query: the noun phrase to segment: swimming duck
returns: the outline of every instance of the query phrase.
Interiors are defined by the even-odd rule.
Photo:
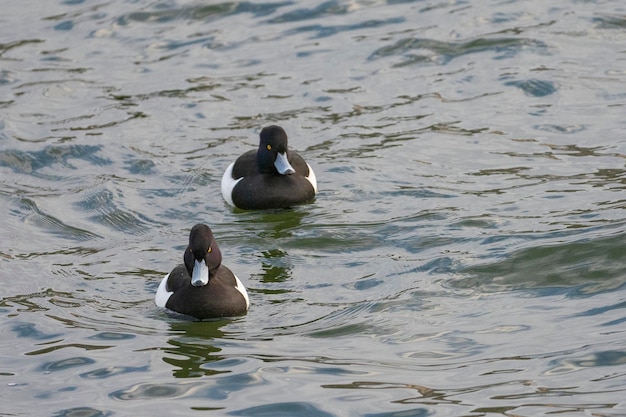
[[[155,298],[156,305],[187,315],[200,319],[234,316],[245,314],[249,307],[249,300],[247,292],[241,281],[225,266],[221,264],[222,258],[221,252],[209,227],[203,224],[196,224],[191,230],[189,237],[189,245],[185,250],[184,257],[184,263],[177,266],[167,275],[163,279],[158,288]]]
[[[272,125],[262,129],[260,136],[260,143],[257,150],[251,150],[238,157],[226,170],[222,178],[221,185],[222,195],[227,203],[242,209],[257,209],[284,208],[311,201],[317,192],[317,184],[315,175],[312,169],[304,159],[294,151],[288,150],[288,140],[286,132],[280,126]]]

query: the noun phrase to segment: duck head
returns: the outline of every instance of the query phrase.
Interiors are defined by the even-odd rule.
[[[296,172],[289,162],[288,140],[286,132],[279,126],[274,125],[263,128],[260,134],[260,141],[259,148],[257,152],[257,162],[261,173],[266,174],[277,173],[281,175],[290,175]]]
[[[220,266],[222,258],[220,250],[209,227],[203,224],[197,224],[191,230],[189,238],[189,246],[186,248],[184,256],[184,264],[191,278],[191,285],[200,287],[209,283],[210,275]]]

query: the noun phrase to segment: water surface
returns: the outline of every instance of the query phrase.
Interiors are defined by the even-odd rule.
[[[76,0],[41,2],[27,0],[4,5],[0,25],[0,140],[1,273],[5,284],[1,294],[0,407],[2,415],[84,416],[209,414],[243,416],[532,416],[549,415],[614,416],[626,414],[626,255],[626,117],[626,10],[621,2],[535,1],[466,2],[396,1],[259,2],[129,1],[103,2]],[[260,129],[272,123],[285,127],[291,143],[315,169],[321,191],[313,203],[286,210],[251,212],[232,209],[222,201],[218,183],[226,166],[240,154],[256,146]],[[247,285],[253,304],[247,317],[198,323],[156,309],[152,297],[162,277],[181,261],[189,230],[198,221],[212,226],[227,264]]]

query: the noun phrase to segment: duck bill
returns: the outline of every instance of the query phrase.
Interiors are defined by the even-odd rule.
[[[295,169],[291,165],[288,160],[287,156],[285,151],[285,153],[278,153],[275,161],[274,165],[279,173],[279,174],[284,175],[290,175],[295,173]]]
[[[192,271],[191,284],[194,286],[198,287],[206,285],[209,281],[209,269],[204,260],[199,261],[195,260],[194,267]]]

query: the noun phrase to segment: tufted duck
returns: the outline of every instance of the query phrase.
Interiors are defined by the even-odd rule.
[[[184,252],[184,263],[177,266],[162,280],[155,297],[155,302],[158,306],[200,319],[234,316],[245,314],[249,307],[249,299],[246,289],[239,279],[225,266],[221,264],[222,258],[220,250],[209,227],[203,224],[197,224],[191,230],[189,237],[189,245]]]
[[[304,159],[294,151],[288,150],[288,139],[286,133],[281,127],[273,125],[263,128],[260,134],[260,143],[257,150],[250,150],[242,155],[226,169],[221,182],[221,188],[222,194],[227,203],[242,209],[259,209],[284,208],[311,201],[317,192],[317,184],[315,175],[312,169]]]

